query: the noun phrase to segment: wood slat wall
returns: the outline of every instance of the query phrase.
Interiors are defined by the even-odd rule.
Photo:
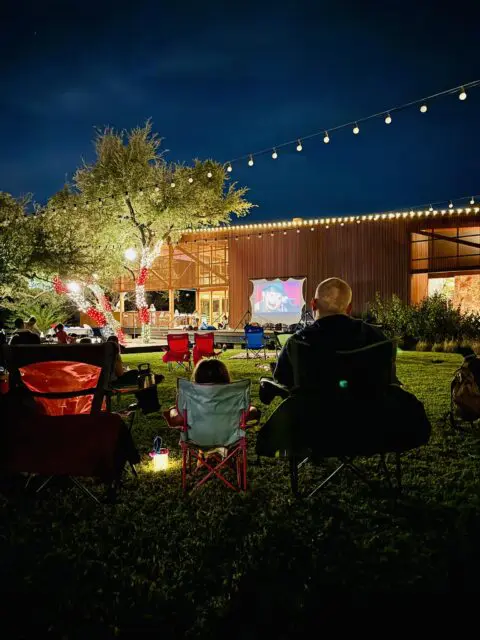
[[[243,234],[230,242],[230,325],[235,327],[249,307],[249,300],[252,290],[250,279],[284,277],[307,277],[307,286],[305,298],[307,303],[313,296],[316,285],[325,278],[337,276],[350,282],[354,293],[354,312],[359,313],[366,310],[368,302],[373,301],[377,291],[383,296],[397,295],[404,300],[409,299],[409,240],[406,221],[393,221],[386,220],[368,224],[325,227],[315,227],[313,231],[303,227],[298,234],[295,230],[289,230],[286,235],[276,233],[273,237],[267,232],[260,239],[256,233],[249,238]]]

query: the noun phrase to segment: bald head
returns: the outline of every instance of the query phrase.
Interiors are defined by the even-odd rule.
[[[320,318],[328,315],[343,314],[349,313],[351,309],[352,291],[349,285],[344,281],[338,278],[329,278],[318,285],[316,290],[314,303],[316,312],[316,317]]]

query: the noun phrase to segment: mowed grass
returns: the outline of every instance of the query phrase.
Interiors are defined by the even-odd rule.
[[[249,433],[249,492],[236,495],[218,482],[210,482],[192,496],[182,496],[178,434],[168,430],[159,415],[138,419],[133,435],[143,459],[137,480],[128,475],[117,505],[96,505],[75,488],[52,486],[37,496],[18,492],[3,497],[0,533],[4,619],[16,622],[6,637],[19,637],[32,625],[69,638],[106,637],[148,631],[163,637],[215,637],[229,628],[233,637],[256,638],[268,631],[287,637],[307,629],[312,620],[329,617],[332,595],[349,593],[354,604],[364,606],[372,593],[403,594],[475,591],[480,560],[477,550],[480,530],[479,461],[478,435],[475,431],[453,432],[441,422],[449,406],[449,387],[453,372],[461,362],[459,355],[399,353],[398,377],[424,402],[434,430],[430,445],[404,456],[404,496],[394,508],[386,492],[370,490],[349,475],[340,476],[313,500],[295,500],[290,492],[286,462],[266,459],[255,466],[255,433]],[[174,403],[176,378],[163,364],[159,354],[126,356],[129,365],[147,361],[167,378],[158,388],[163,410]],[[231,360],[232,351],[223,355],[235,379],[252,378],[252,401],[258,405],[258,377],[266,374],[259,361]],[[148,454],[155,436],[160,434],[170,449],[170,470],[153,474]],[[305,469],[300,482],[308,485],[328,469]],[[366,464],[375,478],[375,462],[366,460]],[[273,407],[262,407],[264,421]],[[318,423],[312,429],[335,427]]]

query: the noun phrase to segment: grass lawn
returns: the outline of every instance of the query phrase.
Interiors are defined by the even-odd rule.
[[[425,404],[434,429],[430,445],[406,456],[404,467],[405,495],[395,510],[384,493],[373,493],[356,480],[344,475],[311,501],[296,501],[290,493],[286,462],[263,459],[261,466],[254,466],[254,433],[250,434],[249,492],[235,495],[218,482],[210,482],[192,497],[182,497],[178,435],[167,431],[158,416],[139,419],[133,435],[143,458],[138,481],[128,477],[117,505],[96,505],[75,488],[52,487],[33,497],[21,493],[2,498],[0,530],[3,620],[15,619],[18,627],[4,637],[20,637],[25,625],[40,625],[68,638],[108,637],[142,629],[162,632],[161,637],[214,637],[233,621],[235,637],[256,638],[272,625],[286,637],[329,609],[334,595],[349,592],[355,605],[363,606],[374,591],[388,594],[429,592],[438,595],[475,590],[480,560],[478,549],[480,518],[478,433],[453,433],[440,422],[449,405],[449,383],[461,357],[447,354],[399,353],[398,376]],[[155,354],[125,357],[129,365],[148,360],[166,379],[159,389],[163,409],[174,403],[175,379]],[[163,435],[171,450],[170,471],[153,474],[148,453],[156,434]],[[252,377],[253,402],[258,403],[259,362],[228,360],[234,378]],[[307,468],[301,482],[314,478],[320,471]],[[264,419],[272,409],[264,408]]]

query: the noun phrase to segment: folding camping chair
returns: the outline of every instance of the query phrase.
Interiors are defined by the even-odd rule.
[[[201,333],[195,333],[194,336],[193,359],[194,367],[203,357],[207,358],[218,357],[222,352],[215,352],[214,347],[214,332],[203,332]]]
[[[356,458],[379,456],[379,470],[385,477],[390,488],[394,489],[391,475],[386,463],[386,455],[395,454],[396,489],[401,490],[401,453],[426,443],[430,435],[430,427],[421,403],[391,382],[395,343],[387,341],[352,351],[323,354],[322,368],[317,367],[321,357],[311,353],[314,347],[294,338],[292,360],[295,364],[294,369],[295,387],[299,391],[285,399],[269,419],[257,437],[257,455],[281,455],[289,458],[291,487],[294,494],[298,495],[299,469],[309,461],[317,465],[326,458],[336,458],[341,464],[307,495],[313,496],[342,470],[349,470],[369,485],[368,477],[356,464]],[[285,389],[279,386],[279,395],[284,395]]]
[[[2,462],[4,471],[46,475],[48,479],[39,487],[38,492],[55,476],[66,476],[94,500],[99,501],[86,487],[77,480],[78,476],[100,478],[116,490],[125,463],[129,461],[132,466],[139,461],[130,436],[120,416],[102,411],[105,407],[113,361],[116,355],[115,344],[106,343],[98,345],[86,344],[64,345],[23,345],[4,347],[4,354],[10,376],[10,389],[7,400],[4,456]]]
[[[247,490],[247,444],[245,435],[247,411],[250,405],[250,380],[244,380],[222,385],[197,384],[181,378],[177,382],[177,409],[184,419],[184,423],[180,430],[181,437],[180,441],[182,452],[182,487],[186,492],[188,479],[192,474],[192,463],[195,459],[198,465],[193,473],[200,475],[192,489],[197,489],[211,478],[218,477],[229,489],[238,490]],[[220,448],[226,449],[226,455],[215,454],[214,450]],[[232,482],[224,476],[225,472],[232,472],[234,476]]]
[[[278,332],[274,331],[274,342],[276,357],[278,359],[279,354],[282,349],[285,345],[289,338],[293,335],[291,332],[287,333]]]
[[[265,361],[266,359],[266,347],[264,333],[264,329],[261,327],[256,327],[250,326],[245,329],[245,338],[246,358],[249,359],[250,355],[248,354],[252,353],[254,358],[261,357],[261,352],[263,351]]]
[[[172,367],[172,363],[176,363],[178,367],[182,367],[186,370],[191,370],[191,362],[190,360],[191,354],[190,350],[189,337],[187,332],[179,334],[167,334],[168,351],[163,355],[163,362],[167,363],[170,370]]]

